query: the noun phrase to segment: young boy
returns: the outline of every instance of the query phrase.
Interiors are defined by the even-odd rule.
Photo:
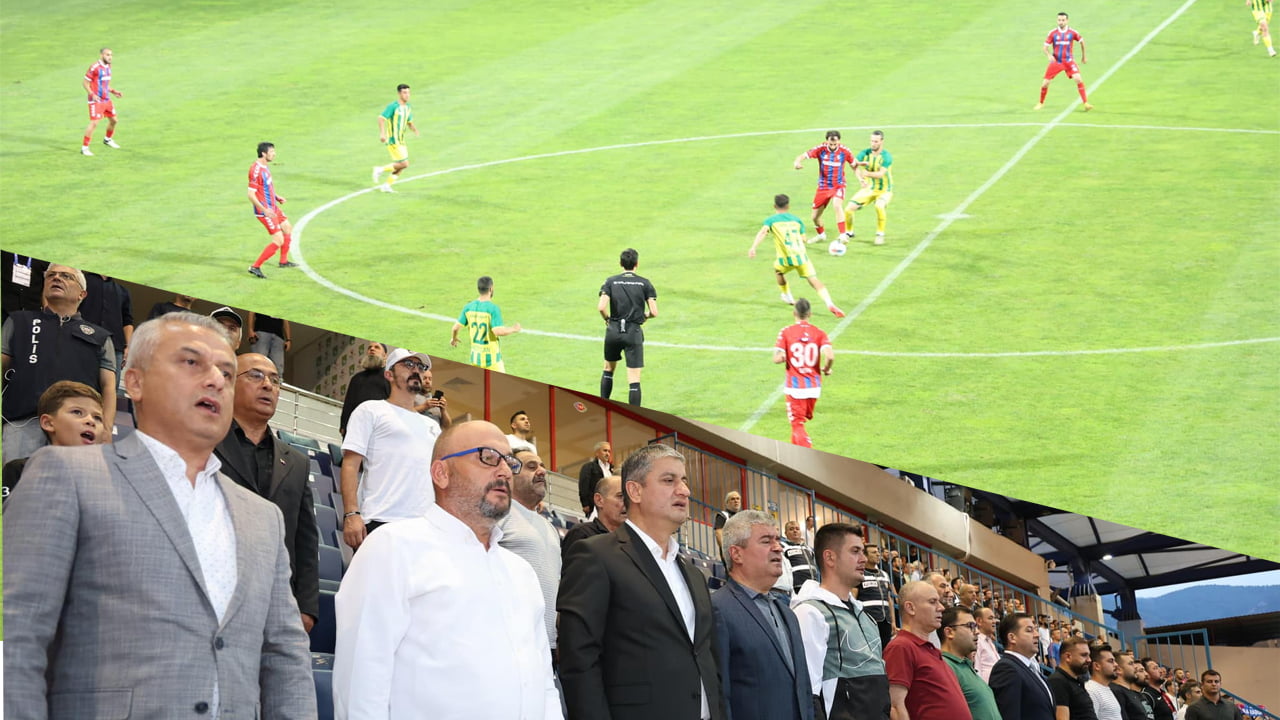
[[[109,439],[110,429],[105,426],[102,397],[98,391],[82,383],[70,381],[59,381],[51,385],[40,397],[37,408],[40,426],[46,436],[49,445],[60,446],[88,445],[105,443]],[[19,480],[27,458],[19,458],[6,463],[3,468],[3,499],[6,501]]]

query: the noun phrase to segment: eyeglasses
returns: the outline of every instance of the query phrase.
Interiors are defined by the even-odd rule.
[[[76,274],[63,271],[47,271],[45,274],[46,279],[51,278],[63,279],[74,283],[80,286],[80,283]]]
[[[422,372],[429,370],[429,366],[422,362],[411,358],[403,361],[399,364],[411,370],[415,370]]]
[[[946,626],[952,628],[962,627],[966,627],[972,631],[978,631],[978,624],[972,621],[968,623],[959,623]]]
[[[446,455],[439,459],[443,460],[473,454],[477,454],[479,461],[486,466],[497,467],[504,461],[513,474],[518,473],[522,465],[521,461],[512,455],[502,453],[491,447],[482,446]]]
[[[280,375],[275,373],[268,374],[259,369],[255,368],[239,373],[237,377],[248,376],[249,380],[256,384],[261,384],[264,380],[268,380],[273,386],[278,388],[282,384],[282,379]]]

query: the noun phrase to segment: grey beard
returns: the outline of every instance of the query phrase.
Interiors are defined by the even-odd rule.
[[[365,355],[362,362],[362,368],[366,370],[381,368],[385,366],[385,359],[374,356]]]

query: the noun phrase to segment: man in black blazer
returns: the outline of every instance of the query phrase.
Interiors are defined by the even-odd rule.
[[[1031,616],[1024,613],[1007,613],[1000,623],[998,632],[1005,645],[1006,651],[992,668],[989,684],[994,694],[1003,720],[1055,720],[1054,702],[1047,684],[1040,673],[1035,656],[1038,644],[1038,634]]]
[[[290,557],[291,589],[300,610],[304,627],[309,633],[319,616],[318,565],[318,534],[309,479],[309,463],[303,454],[278,439],[270,430],[268,422],[275,412],[279,398],[281,378],[272,361],[266,355],[247,353],[237,357],[237,372],[232,427],[214,451],[222,465],[221,471],[234,481],[277,505],[283,514],[285,529],[285,543]]]
[[[761,511],[747,510],[736,514],[724,525],[723,534],[730,578],[726,586],[711,597],[715,612],[718,661],[727,704],[734,720],[813,720],[812,687],[798,621],[788,605],[771,595],[770,590],[782,573],[783,561],[781,539],[773,517]]]
[[[597,483],[604,477],[614,474],[612,462],[611,444],[606,441],[596,442],[593,451],[593,458],[582,466],[579,473],[579,495],[584,514],[589,516],[594,508],[594,495]]]
[[[679,554],[675,534],[689,516],[689,489],[683,456],[668,445],[652,444],[631,453],[621,470],[628,520],[617,531],[576,542],[566,560],[558,597],[560,677],[570,720],[727,720],[714,650],[715,636],[711,598],[703,575]]]

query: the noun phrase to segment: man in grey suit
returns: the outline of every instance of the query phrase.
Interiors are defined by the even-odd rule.
[[[245,353],[237,357],[233,422],[230,431],[214,450],[224,473],[235,482],[274,503],[282,512],[285,530],[285,542],[290,558],[292,592],[301,612],[302,625],[309,633],[319,617],[319,532],[317,527],[306,456],[275,436],[268,425],[277,408],[282,380],[272,360],[259,353]]]
[[[773,518],[762,511],[746,510],[736,514],[725,523],[723,534],[730,579],[726,586],[711,597],[715,613],[720,675],[731,717],[735,720],[813,720],[814,714],[810,677],[798,622],[790,608],[771,594],[770,590],[782,573],[783,561],[781,539]]]
[[[33,455],[5,513],[5,716],[78,720],[85,718],[314,718],[317,712],[307,641],[291,591],[282,517],[278,508],[221,475],[212,451],[231,423],[235,360],[229,342],[215,319],[179,312],[140,325],[133,337],[124,383],[135,404],[138,431],[111,445],[43,449]]]

